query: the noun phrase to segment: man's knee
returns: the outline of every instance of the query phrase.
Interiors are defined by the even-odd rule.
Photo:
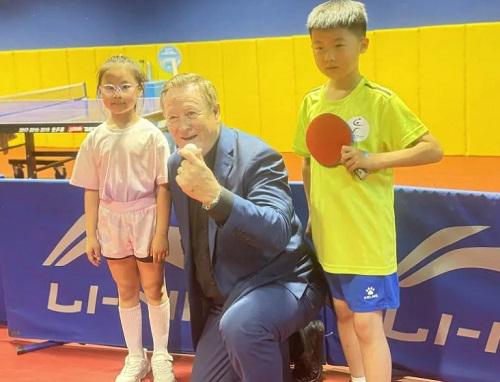
[[[254,344],[272,338],[270,331],[267,327],[265,320],[250,316],[237,310],[233,310],[229,309],[222,317],[219,324],[219,331],[226,346],[236,347],[240,348],[244,346],[250,347]]]

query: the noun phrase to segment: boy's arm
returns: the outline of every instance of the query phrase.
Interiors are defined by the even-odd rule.
[[[97,235],[98,210],[100,201],[99,196],[99,190],[85,189],[84,196],[85,225],[86,233],[86,251],[88,259],[93,265],[98,266],[100,263],[101,253]]]
[[[369,154],[367,159],[371,159],[373,168],[367,168],[367,170],[377,170],[398,167],[405,167],[421,165],[438,162],[442,159],[443,153],[441,148],[438,142],[430,133],[426,133],[420,138],[410,147],[400,150],[390,152],[382,153]]]
[[[169,189],[167,184],[161,184],[157,186],[156,197],[156,226],[151,248],[151,253],[154,262],[162,262],[168,254],[168,235],[171,204],[171,198]]]
[[[349,146],[344,146],[342,150],[342,162],[347,168],[351,172],[359,168],[365,169],[369,171],[375,171],[389,168],[414,166],[427,164],[437,162],[441,160],[443,155],[442,149],[436,139],[429,133],[427,133],[415,141],[413,145],[404,149],[395,151],[378,153],[366,153],[354,147]]]

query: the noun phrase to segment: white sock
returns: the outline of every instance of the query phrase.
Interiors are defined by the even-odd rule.
[[[168,297],[165,302],[157,306],[148,304],[149,317],[150,323],[154,346],[154,351],[163,351],[168,352],[168,343],[170,320],[170,305]]]
[[[131,308],[125,308],[119,307],[119,314],[123,332],[125,340],[128,350],[129,354],[138,355],[143,356],[142,331],[142,313],[140,303],[136,306]]]
[[[362,377],[355,377],[351,376],[351,382],[366,382],[366,380],[364,376]]]

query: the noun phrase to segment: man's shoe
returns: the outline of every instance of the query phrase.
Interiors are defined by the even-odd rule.
[[[292,361],[294,362],[293,377],[295,382],[316,382],[322,380],[323,348],[324,342],[324,326],[323,322],[319,320],[315,320],[310,322],[306,327],[299,332],[300,341],[302,342],[303,352]]]
[[[139,382],[149,373],[150,369],[150,365],[147,359],[146,352],[141,355],[129,354],[125,359],[124,366],[119,375],[116,377],[115,382]]]
[[[172,365],[173,358],[168,352],[164,351],[158,351],[153,353],[151,360],[152,371],[153,371],[154,382],[176,382],[175,376],[173,372],[173,363]]]

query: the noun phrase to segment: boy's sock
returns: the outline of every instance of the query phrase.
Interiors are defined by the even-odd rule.
[[[129,354],[138,355],[142,357],[144,353],[143,351],[142,338],[142,315],[140,303],[136,306],[131,308],[125,308],[119,307],[119,314],[123,332],[125,340],[128,350]]]
[[[351,382],[366,382],[366,380],[364,376],[362,377],[355,377],[351,376]]]
[[[170,308],[169,299],[168,299],[160,305],[157,306],[148,304],[149,317],[154,346],[154,352],[161,351],[169,352],[167,348],[168,342],[169,333],[170,317]]]

